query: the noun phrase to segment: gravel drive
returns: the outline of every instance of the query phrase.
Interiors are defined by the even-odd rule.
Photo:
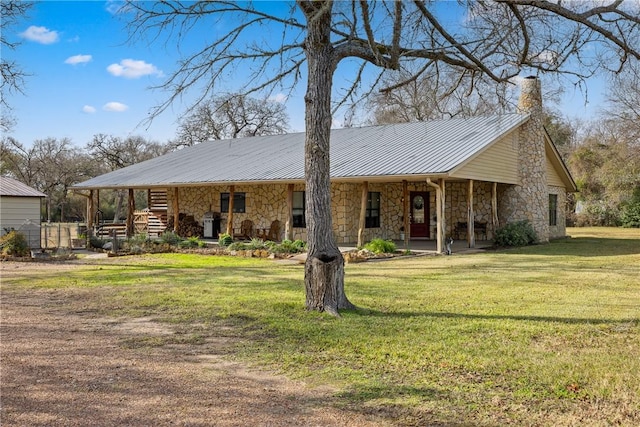
[[[289,380],[282,376],[235,362],[230,356],[232,348],[228,337],[207,337],[204,344],[175,344],[159,346],[135,345],[142,338],[176,334],[172,327],[149,319],[108,319],[87,308],[86,299],[100,296],[65,290],[28,290],[11,287],[11,277],[26,274],[46,274],[53,269],[77,268],[78,262],[61,265],[5,262],[0,263],[2,277],[0,338],[1,342],[1,399],[0,426],[11,426],[371,426],[390,425],[383,418],[337,407],[330,388],[311,388],[303,383]]]

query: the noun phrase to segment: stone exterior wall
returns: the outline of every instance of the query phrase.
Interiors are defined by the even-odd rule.
[[[562,187],[549,187],[549,194],[557,194],[557,221],[555,226],[549,225],[549,238],[554,239],[566,237],[566,210],[565,208],[567,200],[567,196],[566,189]]]
[[[468,223],[468,207],[467,202],[468,186],[468,182],[451,182],[446,184],[445,189],[445,203],[446,235],[456,238],[467,238],[464,236],[454,236],[455,228],[459,222]],[[487,239],[492,239],[494,230],[491,227],[491,195],[492,183],[481,181],[474,181],[473,188],[473,198],[474,222],[487,223]],[[476,236],[483,239],[485,236]]]
[[[287,184],[261,184],[259,185],[235,185],[235,193],[245,193],[245,213],[234,213],[234,229],[238,228],[243,220],[248,219],[252,220],[256,228],[267,229],[273,220],[278,219],[282,225],[282,238],[284,238],[284,228],[287,218]],[[362,183],[334,183],[332,187],[332,212],[334,235],[338,244],[352,244],[357,241],[361,200]],[[377,238],[400,240],[403,226],[403,183],[369,183],[369,192],[380,192],[380,227],[365,229],[364,240],[368,241]],[[221,213],[221,231],[225,232],[228,216],[227,212],[221,212],[220,194],[229,192],[229,186],[202,186],[179,188],[179,208],[181,213],[193,216],[196,221],[202,224],[205,213],[210,211]],[[445,219],[447,235],[452,235],[456,222],[467,222],[467,182],[447,182],[445,186]],[[476,221],[489,223],[491,216],[491,183],[474,181],[474,209]],[[429,210],[430,239],[435,239],[436,217],[436,191],[424,182],[408,182],[408,192],[417,191],[428,192]],[[167,193],[169,217],[173,215],[174,203],[174,194],[171,188]],[[293,238],[306,240],[306,230],[302,228],[293,228]],[[304,191],[304,184],[296,184],[293,191]]]
[[[540,83],[538,79],[534,77],[525,78],[521,87],[521,93],[518,106],[520,112],[530,114],[530,119],[519,128],[517,141],[518,145],[518,162],[520,185],[507,186],[503,188],[500,206],[501,223],[528,220],[534,228],[541,242],[547,242],[549,238],[548,197],[549,191],[546,170],[545,135],[542,120],[542,101]]]
[[[284,238],[284,226],[287,219],[287,207],[286,203],[287,191],[287,184],[262,184],[260,185],[236,185],[234,189],[235,193],[245,193],[245,213],[233,213],[233,228],[238,229],[242,221],[246,219],[252,220],[256,228],[268,229],[273,220],[280,220],[283,234],[280,238]],[[221,212],[220,194],[229,192],[229,186],[204,186],[200,187],[183,187],[179,189],[178,202],[180,212],[189,215],[193,215],[196,221],[202,224],[205,213],[210,211],[221,213],[221,223],[220,227],[222,232],[226,231],[228,216],[228,212]],[[174,214],[174,194],[171,189],[167,193],[169,217]],[[306,239],[306,233],[304,228],[293,228],[293,239]],[[293,191],[300,191],[304,190],[304,185],[295,185]]]

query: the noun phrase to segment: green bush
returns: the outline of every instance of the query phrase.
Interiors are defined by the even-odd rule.
[[[106,241],[95,236],[91,236],[89,242],[89,244],[91,248],[102,249]]]
[[[227,249],[231,251],[247,250],[251,248],[249,246],[247,243],[241,242],[233,242],[227,246]]]
[[[267,247],[264,241],[264,240],[257,238],[253,238],[247,246],[247,249],[255,250],[264,249]]]
[[[495,231],[494,245],[498,247],[525,246],[536,243],[538,239],[537,235],[531,224],[527,221],[519,221],[517,222],[509,223]]]
[[[23,233],[12,230],[0,238],[0,246],[2,249],[2,254],[16,256],[20,257],[29,255],[30,249],[26,237]]]
[[[640,201],[629,204],[625,206],[621,216],[621,223],[623,227],[630,228],[640,228]]]
[[[300,253],[306,251],[306,242],[300,240],[293,241],[286,239],[278,244],[274,244],[268,249],[272,252],[277,253],[282,253],[291,254]]]
[[[390,240],[386,240],[379,238],[375,238],[369,242],[364,245],[364,248],[368,250],[377,254],[384,253],[392,253],[396,251],[396,246],[394,242]]]
[[[166,243],[170,245],[177,245],[183,240],[180,236],[175,233],[171,231],[166,231],[160,235],[159,239],[162,243]]]
[[[221,233],[219,236],[218,242],[220,246],[225,247],[229,246],[233,243],[233,239],[230,234],[226,233]]]
[[[206,243],[196,236],[191,236],[193,237],[188,237],[188,238],[179,242],[178,245],[179,247],[184,249],[195,248],[202,248],[206,246]]]

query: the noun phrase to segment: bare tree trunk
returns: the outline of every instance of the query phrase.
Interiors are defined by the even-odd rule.
[[[122,207],[124,197],[124,193],[123,190],[117,190],[116,193],[116,203],[114,211],[114,215],[113,222],[116,223],[120,221],[120,218]]]
[[[308,23],[308,34],[305,43],[305,48],[308,64],[308,81],[305,99],[306,108],[305,119],[306,134],[305,139],[305,170],[307,229],[309,245],[305,271],[306,305],[307,310],[323,311],[338,316],[338,310],[356,308],[348,300],[344,291],[344,260],[333,237],[331,209],[330,172],[331,86],[336,64],[333,57],[333,48],[330,41],[331,15],[331,2],[305,2],[304,10]]]

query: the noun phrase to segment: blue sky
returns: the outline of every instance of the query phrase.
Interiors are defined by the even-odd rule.
[[[14,51],[3,51],[3,55],[15,61],[30,75],[26,80],[25,95],[17,94],[9,98],[17,123],[10,135],[28,147],[34,140],[50,137],[71,139],[76,146],[83,147],[95,134],[103,133],[121,137],[140,135],[159,142],[165,142],[175,136],[177,119],[187,106],[189,99],[183,104],[176,104],[147,127],[141,124],[152,108],[168,96],[165,92],[148,90],[150,86],[161,84],[164,78],[175,69],[178,56],[174,46],[167,44],[128,43],[124,23],[113,14],[111,9],[116,3],[109,1],[43,1],[34,6],[25,20],[17,25],[7,37],[23,43]],[[594,109],[585,105],[585,99],[580,91],[568,87],[560,109],[566,114],[590,119]],[[285,101],[290,115],[290,124],[293,131],[304,131],[302,95],[304,91],[303,85]],[[589,106],[601,103],[602,82],[594,80],[589,87]],[[232,81],[226,90],[234,90]]]

